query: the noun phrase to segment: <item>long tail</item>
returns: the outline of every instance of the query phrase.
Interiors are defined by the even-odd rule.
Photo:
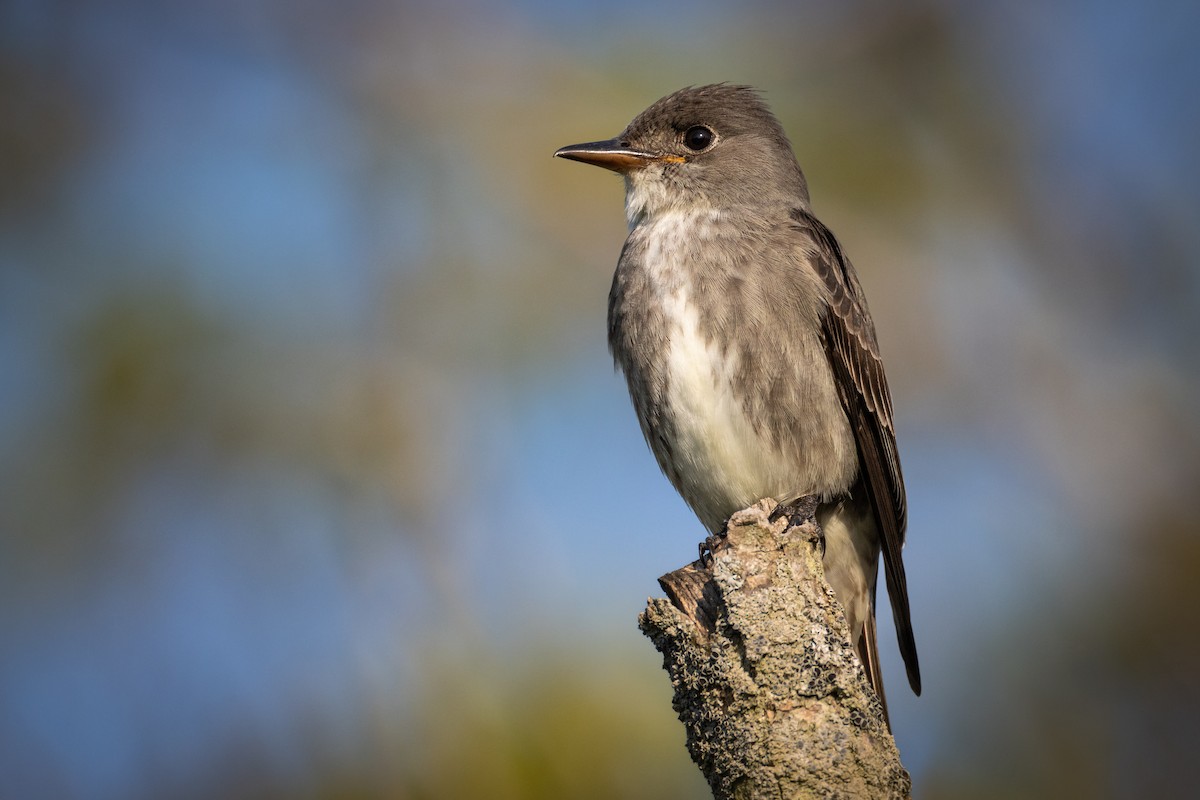
[[[874,607],[872,602],[871,613],[867,615],[857,646],[857,652],[862,663],[869,683],[879,699],[883,708],[884,718],[890,732],[890,721],[884,689],[877,645],[877,634]]]

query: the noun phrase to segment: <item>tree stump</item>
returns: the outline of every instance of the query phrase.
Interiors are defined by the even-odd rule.
[[[688,750],[708,781],[715,798],[909,798],[912,789],[878,699],[870,687],[850,640],[842,610],[826,581],[821,562],[821,532],[811,512],[805,520],[769,520],[776,503],[769,498],[733,515],[709,565],[696,561],[659,579],[670,599],[651,598],[638,624],[660,652],[674,688],[673,705],[686,728]]]

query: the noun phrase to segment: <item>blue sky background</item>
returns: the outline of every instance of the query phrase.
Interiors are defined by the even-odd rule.
[[[604,302],[625,229],[618,179],[549,157],[559,145],[611,136],[654,99],[681,86],[725,79],[760,86],[790,132],[820,215],[850,250],[871,301],[892,384],[910,503],[909,579],[926,694],[908,695],[888,621],[880,625],[896,737],[920,794],[1064,796],[1062,756],[1045,742],[1043,687],[1073,681],[1062,717],[1102,740],[1079,755],[1103,796],[1124,796],[1162,749],[1119,733],[1135,723],[1193,742],[1196,728],[1163,707],[1196,709],[1194,690],[1164,704],[1119,690],[1136,673],[1144,686],[1178,692],[1176,672],[1141,674],[1107,645],[1133,630],[1185,665],[1198,647],[1170,616],[1120,621],[1128,596],[1168,598],[1200,568],[1200,557],[1157,558],[1194,540],[1200,300],[1198,10],[1189,3],[911,4],[664,4],[388,4],[367,0],[336,4],[7,3],[0,15],[0,277],[0,787],[15,797],[312,796],[477,796],[476,773],[491,796],[693,796],[704,789],[684,750],[658,657],[634,623],[658,576],[690,560],[702,529],[655,468],[604,345]],[[1178,762],[1155,772],[1167,787],[1191,774]]]

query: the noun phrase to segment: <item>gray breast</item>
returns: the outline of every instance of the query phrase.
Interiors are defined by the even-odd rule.
[[[718,530],[730,513],[767,495],[786,501],[807,493],[830,496],[847,490],[857,469],[854,445],[819,337],[816,317],[819,297],[807,265],[780,247],[774,263],[764,264],[763,248],[773,240],[753,236],[711,214],[669,214],[641,222],[630,235],[614,278],[609,311],[610,346],[625,376],[644,435],[665,474],[709,529]]]

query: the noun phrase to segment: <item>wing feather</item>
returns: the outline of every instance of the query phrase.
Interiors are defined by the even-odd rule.
[[[828,305],[822,317],[822,329],[828,357],[835,376],[844,409],[855,436],[861,471],[861,481],[868,492],[880,534],[885,576],[900,646],[910,684],[917,695],[921,690],[920,671],[912,625],[902,553],[906,533],[907,515],[906,496],[895,436],[892,403],[872,321],[857,275],[831,232],[811,214],[798,208],[791,216],[813,247],[808,259],[828,291]]]

